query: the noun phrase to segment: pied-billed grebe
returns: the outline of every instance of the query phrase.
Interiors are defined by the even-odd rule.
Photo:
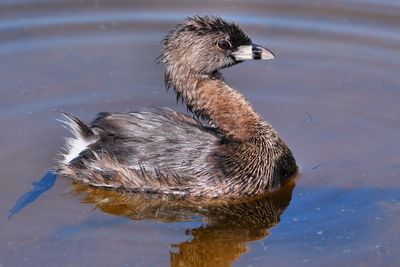
[[[161,60],[166,66],[165,81],[167,88],[173,87],[178,98],[182,99],[190,110],[202,120],[167,109],[150,112],[120,113],[100,113],[89,126],[70,115],[64,114],[74,137],[67,139],[66,148],[59,166],[60,173],[94,186],[113,188],[136,192],[212,197],[237,197],[267,192],[277,187],[295,175],[297,171],[297,166],[292,153],[270,124],[265,121],[253,109],[242,95],[225,83],[219,70],[250,59],[274,59],[273,53],[266,48],[253,44],[251,40],[236,24],[225,21],[218,17],[196,16],[175,27],[164,39]]]

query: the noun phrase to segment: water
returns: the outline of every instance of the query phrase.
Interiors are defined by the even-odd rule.
[[[400,224],[400,144],[399,139],[400,89],[400,4],[395,1],[208,1],[204,2],[126,1],[34,1],[23,0],[0,2],[0,167],[2,171],[0,211],[0,266],[74,266],[99,265],[122,266],[322,266],[398,266],[400,241],[398,231]],[[159,54],[161,37],[174,25],[188,15],[206,13],[219,14],[242,25],[255,42],[270,48],[279,57],[274,61],[244,63],[224,71],[226,80],[241,91],[264,117],[273,124],[291,147],[303,173],[296,181],[275,194],[238,203],[208,203],[204,204],[142,199],[70,184],[66,179],[58,179],[53,187],[8,220],[8,211],[53,164],[66,132],[56,120],[60,118],[58,110],[73,113],[88,122],[98,111],[119,111],[136,110],[151,106],[164,106],[185,110],[175,103],[175,96],[163,88],[163,67],[152,62]]]

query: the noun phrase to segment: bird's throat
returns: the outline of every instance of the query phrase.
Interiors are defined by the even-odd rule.
[[[236,141],[246,141],[252,139],[256,134],[257,128],[263,120],[253,109],[243,96],[236,90],[227,85],[222,78],[219,72],[208,75],[193,75],[183,81],[173,83],[176,93],[181,96],[191,111],[197,115],[208,120],[225,134],[227,138]]]

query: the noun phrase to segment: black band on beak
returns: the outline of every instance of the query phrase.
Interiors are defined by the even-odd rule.
[[[255,60],[259,60],[262,58],[261,54],[262,56],[262,51],[260,47],[254,44],[252,44],[252,58]]]

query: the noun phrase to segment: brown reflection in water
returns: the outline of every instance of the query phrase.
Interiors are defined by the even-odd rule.
[[[264,239],[269,233],[268,229],[279,222],[280,216],[290,203],[293,189],[295,185],[295,181],[290,181],[278,191],[251,198],[232,200],[169,199],[129,194],[96,188],[79,183],[73,183],[73,194],[83,196],[83,202],[93,204],[104,212],[115,215],[127,217],[135,220],[142,219],[149,219],[166,222],[192,221],[193,216],[202,216],[206,225],[194,229],[188,230],[187,234],[193,236],[190,240],[177,244],[170,244],[178,252],[171,252],[170,256],[171,266],[229,266],[243,254],[248,251],[247,242]]]

